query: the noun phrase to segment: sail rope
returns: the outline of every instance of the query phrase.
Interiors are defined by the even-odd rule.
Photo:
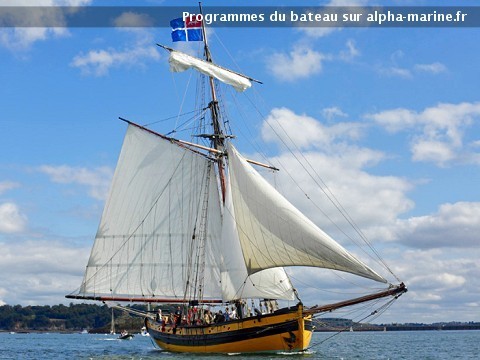
[[[180,103],[179,111],[177,115],[159,120],[144,125],[142,126],[147,127],[155,124],[173,119],[176,119],[175,124],[173,128],[170,132],[165,135],[168,136],[179,131],[178,129],[183,128],[187,123],[191,123],[195,122],[195,120],[204,118],[206,111],[209,108],[204,106],[205,102],[204,100],[205,96],[205,87],[202,83],[204,77],[200,77],[200,81],[197,81],[197,90],[200,89],[200,91],[196,91],[197,94],[201,94],[200,100],[200,104],[204,104],[202,106],[196,105],[194,110],[189,112],[183,113],[182,112],[184,105],[187,96],[191,81],[194,76],[194,72],[190,72],[186,86],[181,100],[179,95],[174,73],[171,71],[172,82],[173,80],[176,95]],[[196,114],[180,124],[178,124],[180,117],[193,113],[197,113]]]
[[[209,107],[206,101],[206,77],[199,74],[197,75],[196,88],[195,106],[194,109],[198,112],[200,108],[201,113],[198,117],[198,121],[193,129],[194,131],[191,132],[191,140],[194,141],[193,137],[195,133],[198,134],[206,133],[207,131],[206,114]],[[197,138],[197,141],[201,142],[205,145],[209,145],[201,138]]]
[[[198,113],[198,110],[194,110],[187,112],[176,115],[150,122],[151,123],[142,124],[143,127],[149,127],[156,124],[165,122],[170,120],[179,118],[188,115],[195,113]],[[175,132],[175,130],[199,116],[193,116],[178,126],[176,125],[172,131]],[[201,111],[205,111],[209,108],[207,107],[201,109]]]
[[[395,296],[384,304],[378,308],[372,311],[368,314],[362,318],[356,321],[357,323],[361,323],[365,322],[365,320],[369,319],[367,323],[372,321],[378,317],[386,311],[398,298],[398,296]],[[326,338],[316,342],[311,343],[306,350],[310,350],[314,347],[319,346],[335,337],[336,336],[342,333],[350,330],[350,326],[346,326]]]
[[[301,284],[309,288],[312,288],[321,291],[325,293],[342,294],[346,294],[345,290],[339,291],[328,290],[316,286],[311,283],[306,282],[300,278],[295,276],[291,273],[287,275],[292,279],[293,279],[296,284]],[[343,281],[355,286],[365,288],[365,286],[355,282],[341,275],[342,272],[333,271],[332,274],[339,278]],[[381,288],[375,287],[376,288],[369,287],[368,290],[370,292],[380,291],[385,289],[382,286]],[[353,295],[360,295],[364,293],[355,292],[351,292],[347,294]]]
[[[197,128],[198,127],[194,124],[196,123],[198,119],[202,119],[205,115],[206,111],[209,108],[205,108],[203,113],[191,117],[181,124],[169,132],[164,135],[169,136],[175,133],[185,132],[193,130]],[[193,125],[189,127],[185,126],[188,125]]]
[[[189,85],[192,78],[194,74],[190,73],[188,79],[187,85],[184,92],[179,109],[179,113],[181,113],[185,100],[187,98],[188,86],[189,88],[188,83]],[[177,118],[174,129],[176,129],[177,128],[178,118]],[[172,72],[172,76],[173,78],[173,74]]]
[[[205,268],[205,244],[207,233],[207,219],[211,169],[212,164],[210,162],[205,169],[207,173],[202,178],[203,184],[199,184],[202,190],[203,198],[199,197],[195,213],[197,215],[195,219],[193,232],[190,244],[190,247],[186,269],[187,272],[184,296],[184,301],[188,299],[201,301],[203,298],[204,274]],[[188,292],[193,288],[193,294]],[[191,281],[193,281],[193,285],[192,287]],[[199,228],[197,231],[197,224]],[[200,220],[198,217],[200,214]]]

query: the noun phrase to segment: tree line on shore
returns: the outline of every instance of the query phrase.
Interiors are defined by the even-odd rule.
[[[63,331],[72,332],[86,329],[91,332],[106,333],[110,331],[113,310],[106,305],[88,304],[83,303],[79,304],[70,303],[68,306],[63,304],[50,306],[51,305],[36,306],[6,305],[0,306],[0,331]],[[316,321],[316,331],[337,331],[351,328],[355,331],[374,331],[385,330],[389,331],[408,330],[461,330],[480,329],[480,322],[457,322],[426,324],[417,323],[413,324],[383,324],[379,325],[355,323],[351,320],[338,318],[321,318]],[[131,315],[118,309],[113,309],[117,330],[126,329],[130,331],[138,331],[143,325],[143,318]],[[146,305],[131,305],[132,308],[142,311],[147,311]],[[168,307],[164,307],[163,311],[169,311]]]
[[[111,309],[106,305],[101,306],[94,304],[76,304],[70,303],[68,306],[63,304],[50,306],[49,305],[37,306],[6,305],[0,306],[0,330],[11,331],[27,331],[31,330],[40,331],[77,331],[85,329],[110,329],[112,314]],[[114,315],[117,323],[122,326],[133,327],[137,327],[142,322],[142,318],[134,318],[119,310],[114,310]],[[139,306],[140,310],[144,310],[142,306]]]

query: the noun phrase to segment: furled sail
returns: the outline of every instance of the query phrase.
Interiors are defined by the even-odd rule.
[[[190,68],[193,68],[206,75],[217,79],[234,87],[237,91],[242,92],[251,87],[251,82],[247,77],[219,66],[210,62],[205,61],[175,50],[167,48],[170,52],[169,62],[170,64],[170,70],[173,72],[182,72]]]
[[[249,274],[253,274],[258,271],[274,267],[302,265],[333,269],[351,273],[380,282],[386,282],[386,280],[365,264],[357,259],[318,227],[275,190],[260,174],[253,169],[231,144],[228,148],[229,170],[237,230],[246,266]]]
[[[201,266],[200,262],[205,263],[203,287],[198,295],[205,299],[221,298],[220,277],[217,262],[217,249],[212,249],[213,239],[221,236],[221,211],[216,179],[211,160],[203,156],[137,126],[129,125],[126,134],[110,191],[79,294],[85,296],[110,296],[136,298],[182,299],[190,294],[190,287],[201,287],[192,275],[192,270]],[[201,248],[197,245],[203,235],[204,240]]]

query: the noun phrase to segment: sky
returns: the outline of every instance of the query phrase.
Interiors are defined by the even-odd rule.
[[[479,28],[305,28],[241,27],[216,27],[209,30],[209,39],[215,62],[263,81],[241,95],[237,105],[230,89],[224,91],[237,147],[244,153],[285,169],[274,176],[265,174],[302,212],[335,236],[337,231],[301,192],[324,203],[317,179],[323,180],[399,279],[410,289],[377,321],[398,322],[480,321],[480,67]],[[172,45],[168,26],[151,28],[0,28],[0,184],[0,304],[27,305],[70,303],[64,296],[80,285],[123,139],[126,125],[117,118],[122,117],[144,124],[155,123],[154,130],[168,134],[180,122],[174,115],[192,110],[191,95],[183,89],[191,80],[191,72],[171,75],[166,52],[154,44]],[[315,273],[310,269],[292,269],[291,274],[306,304],[322,303],[331,293],[315,291],[315,286],[341,293],[338,277]],[[442,5],[435,1],[334,1],[309,1],[307,5]],[[314,167],[318,179],[300,175],[302,169],[288,149],[301,149],[306,162]],[[37,5],[107,5],[108,1],[84,0],[37,0]],[[115,5],[177,6],[177,1],[117,1]],[[174,44],[189,53],[196,48],[189,44]],[[0,0],[0,5],[20,5],[22,1]],[[476,5],[467,0],[456,1],[454,5]],[[218,1],[204,1],[205,6],[223,5]],[[257,6],[277,4],[259,0]],[[378,265],[368,257],[365,261],[374,267]],[[297,5],[292,1],[283,1],[282,5]],[[350,248],[340,234],[339,242]],[[247,109],[251,101],[259,105]]]

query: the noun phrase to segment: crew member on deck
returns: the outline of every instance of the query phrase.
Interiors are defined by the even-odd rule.
[[[179,305],[176,310],[174,315],[175,323],[177,326],[181,324],[182,318],[182,313],[181,308]]]
[[[159,322],[163,322],[162,313],[161,309],[159,308],[157,313],[156,316],[156,321]]]

